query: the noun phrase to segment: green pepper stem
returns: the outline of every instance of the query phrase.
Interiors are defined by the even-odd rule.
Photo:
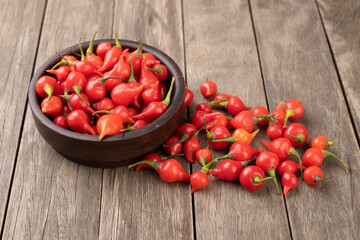
[[[80,98],[81,99],[88,105],[90,104],[84,99],[80,93],[82,89],[82,87],[77,85],[73,87],[73,89],[75,92]]]
[[[129,57],[130,61],[131,73],[129,77],[128,82],[136,82],[136,80],[134,74],[134,70],[133,66],[132,57],[130,54]]]
[[[161,156],[161,161],[162,161],[175,157],[180,156],[184,156],[184,154],[175,154],[173,155],[165,156]]]
[[[222,142],[235,143],[236,141],[235,137],[229,137],[224,139],[210,140],[213,142]]]
[[[114,33],[115,37],[115,40],[116,46],[122,49],[122,47],[118,39],[117,34],[118,33]]]
[[[48,99],[47,99],[46,103],[48,103],[53,93],[53,87],[50,85],[46,85],[44,88],[44,92],[48,95]]]
[[[300,167],[301,178],[303,179],[303,172],[302,161],[298,153],[295,149],[295,148],[292,147],[290,150],[289,155],[294,156],[296,156],[297,157],[299,161]]]
[[[97,31],[95,30],[92,37],[88,48],[86,52],[86,55],[89,55],[93,53],[93,45],[95,37],[97,33]]]
[[[226,100],[227,101],[228,100],[223,99],[225,100],[221,100],[212,102],[209,103],[211,107],[222,107],[226,108],[227,104]]]
[[[273,181],[277,190],[277,194],[280,195],[280,191],[276,177],[275,169],[273,168],[272,168],[266,172],[269,174],[272,178],[273,176]]]
[[[289,109],[286,110],[286,114],[283,128],[286,128],[286,126],[288,118],[293,117],[295,113],[294,110],[293,110],[289,108]]]
[[[166,97],[162,102],[163,103],[167,106],[169,106],[170,102],[171,95],[173,88],[174,83],[175,81],[175,77],[172,77],[171,84],[167,94]]]
[[[102,113],[111,114],[111,111],[105,110],[99,110],[94,112],[93,111],[92,115],[99,114],[97,113]]]
[[[261,179],[261,177],[260,176],[257,176],[253,177],[253,183],[258,184],[260,184],[262,182],[273,179],[275,177],[268,177]]]
[[[81,38],[80,36],[79,43],[79,47],[81,55],[81,61],[84,60],[85,60],[85,56],[83,50],[81,46]]]
[[[178,141],[168,145],[163,144],[163,147],[170,147],[176,145],[176,144],[186,142],[190,137],[188,133],[184,133],[180,139]]]
[[[143,45],[141,40],[142,39],[138,38],[139,43],[139,47],[138,48],[134,53],[135,56],[139,58],[142,58],[143,54],[142,53],[142,45]]]
[[[152,68],[146,67],[147,69],[158,73],[161,74],[162,74],[162,68],[159,66],[155,68]]]
[[[344,166],[346,174],[349,174],[349,168],[347,164],[341,160],[334,154],[331,152],[326,150],[322,150],[322,151],[325,157],[326,156],[330,156],[334,158]]]
[[[59,62],[52,67],[51,70],[53,70],[59,66],[66,66],[68,63],[65,61],[61,61]]]
[[[296,142],[300,144],[304,142],[305,140],[305,135],[303,134],[299,134],[296,136],[293,135],[289,133],[286,134],[294,138]]]
[[[100,85],[104,86],[106,80],[111,79],[120,79],[123,77],[110,77],[106,78],[100,78],[96,79],[102,84]]]
[[[155,169],[156,171],[159,165],[159,162],[155,162],[146,160],[143,161],[141,161],[134,164],[128,166],[128,168],[131,168],[141,164],[145,164],[149,165]]]

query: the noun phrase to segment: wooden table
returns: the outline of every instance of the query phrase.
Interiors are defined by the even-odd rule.
[[[1,238],[6,239],[304,239],[360,239],[360,157],[359,144],[360,122],[360,1],[315,0],[291,1],[259,0],[242,1],[228,0],[166,1],[162,0],[126,1],[19,0],[9,1],[3,0],[0,11],[1,60],[0,103],[1,143],[0,164],[0,204]],[[95,29],[99,31],[97,38],[111,38],[116,31],[121,38],[135,40],[139,36],[147,44],[157,47],[170,55],[178,64],[186,77],[188,86],[195,92],[195,99],[189,110],[188,115],[194,112],[195,104],[204,101],[198,90],[205,76],[218,83],[218,92],[238,95],[250,106],[265,105],[272,111],[281,100],[301,99],[306,111],[300,122],[306,123],[311,137],[324,134],[336,143],[331,150],[351,166],[351,175],[346,175],[340,165],[332,159],[326,159],[323,166],[326,176],[339,175],[315,187],[311,187],[300,181],[299,186],[285,197],[276,195],[273,185],[268,183],[259,191],[252,193],[245,191],[238,182],[231,183],[212,179],[209,187],[192,195],[188,183],[164,184],[153,171],[135,172],[126,168],[104,169],[89,168],[70,162],[54,151],[41,137],[35,127],[27,102],[27,87],[32,74],[53,52],[75,44],[80,36],[88,40]],[[187,171],[195,171],[200,167],[182,162]],[[259,147],[261,138],[266,138],[264,129],[253,145]],[[202,147],[207,145],[202,138]]]

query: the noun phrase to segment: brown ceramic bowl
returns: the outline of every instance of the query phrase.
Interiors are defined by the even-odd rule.
[[[169,76],[163,83],[169,85],[171,77],[175,76],[175,82],[170,105],[164,114],[150,124],[140,129],[122,134],[106,137],[101,141],[98,140],[98,136],[77,133],[70,130],[64,129],[56,125],[45,115],[41,111],[40,104],[42,99],[36,94],[35,87],[36,82],[42,75],[47,75],[46,71],[60,61],[59,55],[54,55],[41,66],[34,75],[31,81],[28,94],[29,102],[37,129],[45,140],[57,151],[62,155],[71,160],[80,164],[96,167],[111,167],[124,166],[135,162],[143,156],[159,147],[176,129],[182,118],[185,90],[185,85],[184,78],[181,71],[175,62],[168,56],[160,50],[144,44],[143,47],[143,52],[148,52],[152,54],[164,64],[168,68]],[[123,49],[129,48],[131,52],[138,47],[138,43],[133,41],[124,40],[120,40]],[[78,44],[59,52],[62,55],[71,55],[70,51],[75,52],[79,52]],[[94,50],[100,42],[108,41],[115,46],[114,40],[108,39],[94,41]],[[81,47],[85,50],[89,47],[89,42],[84,42]]]

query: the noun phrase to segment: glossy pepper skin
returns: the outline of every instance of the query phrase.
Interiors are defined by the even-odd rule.
[[[209,182],[209,179],[207,174],[201,171],[197,171],[193,173],[192,173],[190,177],[190,183],[192,187],[191,192],[192,193],[193,193],[198,190],[202,189],[208,186]]]
[[[312,185],[318,185],[322,180],[323,182],[323,171],[317,166],[312,166],[307,168],[306,168],[304,172],[304,179],[307,184]]]
[[[283,188],[283,193],[285,197],[290,189],[291,190],[297,187],[298,183],[297,177],[292,172],[288,171],[286,171],[282,176],[281,180]]]
[[[279,175],[283,175],[284,173],[288,171],[289,172],[295,173],[300,170],[300,164],[295,162],[291,160],[286,160],[281,162],[280,161],[279,167],[278,165],[277,171]],[[303,171],[306,167],[303,166]]]
[[[67,119],[67,123],[69,127],[70,128],[76,132],[81,133],[88,132],[93,135],[95,135],[96,134],[94,130],[90,125],[89,122],[89,118],[87,114],[82,110],[74,110],[68,115]]]
[[[141,161],[135,164],[129,166],[129,168],[142,164],[147,164],[151,166],[156,170],[160,177],[164,182],[170,183],[180,181],[189,181],[190,179],[190,175],[189,175],[178,161],[174,159],[169,159],[161,162],[145,161]]]
[[[293,123],[286,127],[286,129],[284,133],[284,138],[285,138],[289,139],[293,147],[302,147],[306,142],[308,138],[309,134],[306,128],[303,124],[299,123]]]
[[[203,166],[210,162],[212,159],[212,154],[208,147],[206,148],[197,150],[195,155],[196,157],[196,161],[200,163]]]
[[[265,174],[263,170],[257,166],[252,166],[252,165],[244,168],[241,172],[239,178],[239,180],[241,184],[246,190],[251,191],[255,191],[261,188],[266,180],[272,179],[272,177],[265,178]]]
[[[198,135],[196,134],[195,134],[186,141],[183,147],[183,149],[185,157],[186,160],[191,163],[194,163],[194,160],[196,152],[197,151],[200,149],[201,149],[200,143],[198,139]]]
[[[164,151],[169,154],[172,155],[176,155],[181,153],[183,145],[176,136],[172,136],[166,140],[164,144],[165,145],[170,145],[172,146],[164,147]],[[172,145],[173,143],[177,143],[173,145]]]
[[[302,104],[301,105],[300,100],[290,100],[286,102],[284,106],[285,118],[284,127],[285,129],[288,118],[291,121],[295,121],[299,120],[302,116],[304,112],[304,108]]]
[[[272,178],[273,176],[273,181],[277,190],[277,193],[280,194],[280,192],[277,181],[275,171],[277,168],[279,164],[279,160],[278,156],[274,153],[268,151],[264,151],[260,146],[260,153],[257,158],[256,161],[256,166],[260,167],[263,171],[267,172]]]
[[[319,135],[321,136],[316,136],[316,137],[312,139],[311,144],[308,146],[312,147],[317,148],[324,150],[329,150],[329,148],[333,145],[333,141],[329,141],[325,136]]]
[[[105,137],[104,136],[110,135],[114,135],[122,133],[119,131],[124,128],[123,123],[121,119],[118,115],[114,114],[107,114],[100,117],[97,122],[97,131],[100,135],[99,136],[99,140],[101,140]]]

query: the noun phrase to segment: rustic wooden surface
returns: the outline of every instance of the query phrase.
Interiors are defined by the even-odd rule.
[[[358,141],[360,112],[359,65],[359,3],[355,1],[338,2],[334,0],[278,1],[273,0],[179,1],[93,1],[17,1],[4,1],[0,10],[0,18],[2,23],[0,55],[3,60],[0,68],[3,78],[1,82],[0,121],[2,125],[0,164],[0,202],[1,238],[6,239],[254,239],[360,239],[360,183],[359,164],[360,154]],[[116,31],[121,38],[134,39],[141,37],[144,42],[168,53],[179,65],[187,79],[188,86],[195,92],[195,99],[190,109],[190,114],[194,112],[195,104],[206,101],[199,93],[198,88],[205,76],[218,83],[218,91],[238,95],[250,106],[261,105],[273,110],[279,101],[300,98],[306,109],[301,122],[306,124],[312,137],[323,133],[335,143],[332,150],[351,166],[351,176],[345,175],[341,165],[332,159],[325,159],[323,167],[326,176],[339,175],[318,186],[311,187],[300,181],[297,189],[291,191],[286,198],[276,195],[271,183],[255,193],[246,192],[239,184],[212,180],[208,188],[191,195],[188,183],[164,184],[154,172],[145,170],[138,173],[124,168],[102,170],[78,165],[67,160],[54,151],[40,136],[36,129],[29,109],[25,108],[27,86],[33,72],[55,51],[74,44],[80,36],[87,40],[95,29],[99,31],[97,38],[110,38]],[[185,169],[190,172],[200,169],[195,165],[191,166],[182,160]],[[253,144],[259,148],[261,138],[265,138],[264,129]],[[207,142],[202,138],[201,144],[205,147]]]

